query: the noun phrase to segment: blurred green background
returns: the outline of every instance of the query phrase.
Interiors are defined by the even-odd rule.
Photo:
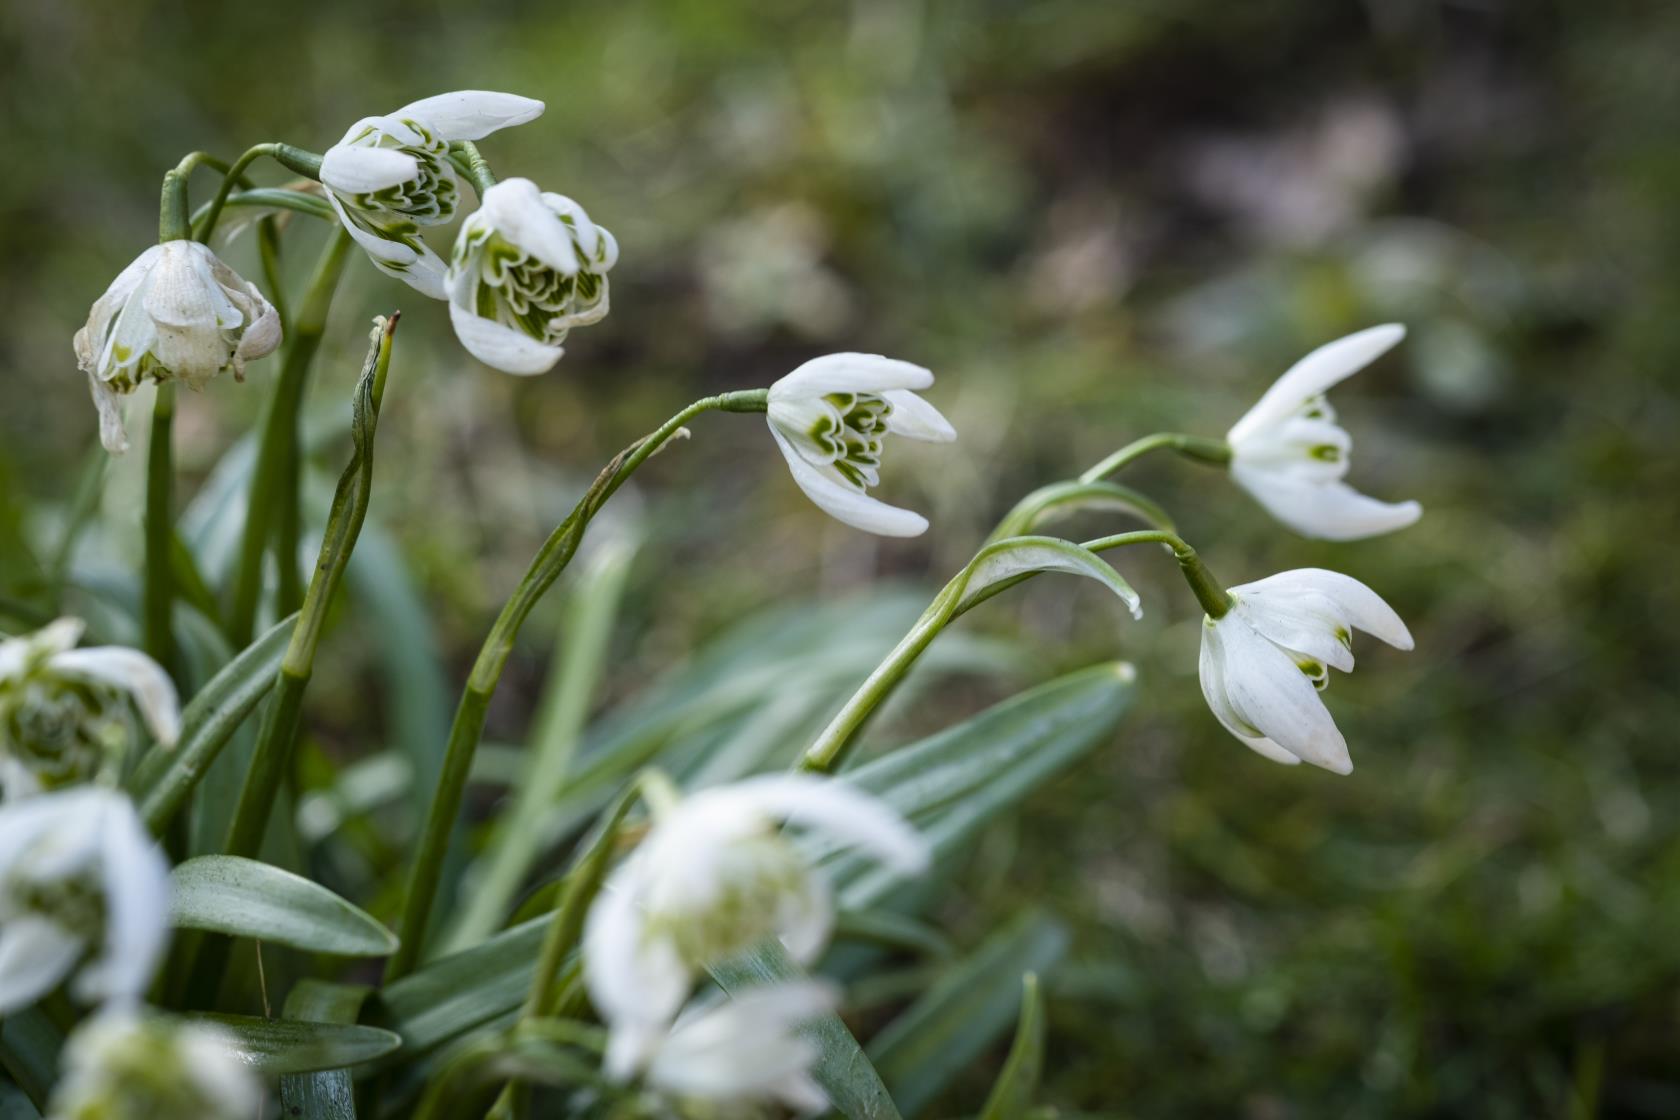
[[[879,542],[828,522],[794,489],[759,420],[708,416],[625,495],[647,535],[612,642],[603,698],[623,698],[754,609],[843,596],[887,577],[929,591],[961,563],[1014,498],[1152,430],[1221,433],[1289,362],[1315,345],[1377,321],[1405,321],[1407,343],[1336,394],[1363,491],[1425,504],[1421,524],[1389,538],[1340,546],[1293,539],[1213,471],[1163,459],[1126,478],[1162,498],[1227,583],[1312,564],[1351,572],[1390,599],[1418,637],[1409,656],[1369,644],[1327,697],[1355,753],[1351,777],[1272,766],[1223,735],[1195,685],[1196,609],[1163,556],[1137,549],[1117,558],[1148,607],[1135,624],[1096,588],[1040,579],[961,624],[1026,650],[1011,672],[955,677],[872,733],[879,745],[945,724],[1048,673],[1119,655],[1136,661],[1146,687],[1120,735],[976,849],[937,918],[966,945],[1035,896],[1070,922],[1071,960],[1051,977],[1050,1105],[1128,1116],[1680,1116],[1680,848],[1675,569],[1680,278],[1680,7],[1663,3],[1190,0],[790,3],[3,3],[0,13],[8,168],[0,180],[0,590],[26,584],[94,445],[94,417],[68,341],[109,278],[155,236],[158,177],[188,149],[231,155],[262,139],[324,150],[356,118],[454,87],[508,89],[546,100],[544,118],[483,143],[494,166],[574,197],[621,242],[608,321],[574,333],[556,370],[525,382],[478,367],[453,341],[444,308],[354,262],[311,391],[326,478],[342,460],[342,421],[371,313],[405,310],[381,441],[375,510],[432,612],[444,683],[413,703],[365,687],[384,625],[349,619],[317,673],[315,755],[359,759],[415,704],[435,717],[532,549],[607,455],[702,392],[765,384],[808,357],[844,348],[889,353],[935,369],[934,399],[963,435],[952,448],[891,447],[882,496],[927,512],[935,528],[916,542]],[[275,362],[184,400],[176,434],[187,497],[260,412]],[[553,608],[534,623],[493,715],[491,733],[517,743],[529,723],[560,616]],[[95,568],[137,556],[140,457],[111,466]],[[984,1063],[940,1104],[945,1115],[977,1108],[996,1063]],[[296,285],[322,233],[289,232],[286,271]],[[247,276],[258,275],[247,237],[224,251]]]

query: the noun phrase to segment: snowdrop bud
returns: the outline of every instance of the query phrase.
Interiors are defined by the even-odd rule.
[[[0,791],[8,800],[94,780],[115,780],[141,740],[132,712],[137,708],[150,736],[166,747],[173,745],[179,733],[180,716],[175,688],[163,668],[140,651],[118,647],[74,648],[83,628],[80,620],[65,618],[31,635],[0,641]]]
[[[486,190],[480,209],[466,219],[457,238],[445,282],[452,320],[460,341],[477,359],[506,372],[529,376],[547,371],[563,355],[562,343],[572,327],[596,323],[609,312],[608,273],[618,258],[617,242],[607,230],[594,224],[579,204],[553,192],[541,192],[530,180],[514,177]]]
[[[957,434],[942,415],[913,391],[932,385],[934,376],[925,368],[876,355],[841,353],[810,360],[773,384],[769,390],[767,417],[771,431],[799,487],[825,512],[845,523],[872,533],[890,536],[917,536],[927,529],[927,520],[917,513],[888,505],[868,495],[867,491],[878,484],[884,441],[889,433],[929,442],[950,442]]]
[[[167,865],[125,794],[91,785],[0,804],[0,1017],[33,1003],[81,966],[70,991],[83,1002],[111,1001],[120,1004],[137,1001],[150,982],[168,937],[169,874]]]
[[[477,140],[497,130],[532,121],[544,111],[543,102],[509,93],[459,90],[410,103],[388,115],[364,118],[352,125],[341,141],[323,155],[320,178],[345,228],[381,270],[404,281],[431,298],[445,299],[443,262],[421,239],[420,228],[450,222],[458,208],[460,185],[448,157],[450,142]]]
[[[694,976],[708,965],[734,957],[769,936],[779,936],[794,959],[809,963],[823,950],[832,928],[833,908],[827,885],[779,828],[780,821],[819,830],[843,843],[863,848],[900,872],[923,870],[930,857],[927,843],[886,805],[842,783],[805,776],[763,776],[695,793],[657,816],[653,828],[638,850],[616,870],[590,911],[584,942],[585,979],[594,1004],[612,1030],[606,1062],[610,1076],[623,1078],[642,1068],[688,994]]]
[[[87,375],[100,420],[102,443],[113,454],[126,450],[128,444],[117,397],[134,391],[144,381],[181,380],[194,390],[227,369],[242,380],[245,365],[272,352],[282,340],[279,314],[255,286],[241,278],[207,247],[191,240],[172,240],[148,249],[119,274],[92,308],[86,324],[72,340],[80,369]]]
[[[835,991],[822,983],[804,982],[754,989],[718,1005],[686,1012],[658,1044],[647,1063],[646,1080],[648,1087],[684,1106],[684,1114],[721,1118],[761,1116],[767,1104],[778,1104],[803,1115],[825,1111],[830,1101],[810,1073],[818,1055],[816,1044],[799,1029],[810,1020],[834,1009]]]
[[[64,1054],[64,1073],[50,1101],[48,1120],[150,1120],[167,1116],[197,1120],[252,1120],[263,1099],[260,1084],[215,1027],[138,1014],[129,1010],[112,1010],[88,1019],[69,1037]]]
[[[1406,331],[1396,323],[1365,330],[1320,347],[1292,366],[1228,432],[1232,478],[1258,500],[1274,517],[1304,536],[1335,540],[1352,540],[1386,533],[1413,524],[1422,514],[1418,502],[1385,503],[1359,493],[1343,481],[1349,469],[1351,438],[1335,421],[1335,414],[1322,394],[1400,342]]]
[[[1412,650],[1414,641],[1402,620],[1373,590],[1351,577],[1321,569],[1300,569],[1229,589],[1231,607],[1220,619],[1204,618],[1199,675],[1205,698],[1220,723],[1238,739],[1267,758],[1290,765],[1304,760],[1340,774],[1353,769],[1346,743],[1318,694],[1328,685],[1328,669],[1353,670],[1352,630],[1363,630],[1397,649]]]

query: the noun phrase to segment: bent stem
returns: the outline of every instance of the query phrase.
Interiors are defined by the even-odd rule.
[[[251,186],[243,173],[256,160],[265,156],[271,156],[288,168],[313,179],[318,178],[320,162],[319,156],[283,143],[269,142],[255,145],[248,149],[230,166],[225,167],[223,178],[217,192],[202,214],[194,216],[193,229],[196,240],[207,245],[210,241],[221,213],[235,185]]]
[[[399,929],[400,947],[387,963],[386,983],[408,974],[419,961],[452,830],[490,703],[523,622],[571,560],[593,516],[646,459],[662,448],[687,422],[708,411],[763,412],[767,410],[767,390],[736,391],[695,401],[665,422],[661,427],[620,452],[604,467],[579,502],[543,544],[491,628],[476,659],[454,716],[440,776],[417,847]]]
[[[143,648],[155,661],[169,669],[173,666],[174,654],[171,621],[174,591],[171,567],[172,523],[172,431],[175,403],[175,385],[170,382],[158,382],[154,406],[148,454],[144,526],[144,563],[142,620]]]
[[[1079,481],[1089,483],[1106,478],[1137,459],[1151,452],[1162,449],[1171,449],[1188,458],[1215,465],[1224,466],[1230,462],[1231,450],[1225,441],[1178,433],[1163,432],[1140,438],[1116,451],[1080,475]]]

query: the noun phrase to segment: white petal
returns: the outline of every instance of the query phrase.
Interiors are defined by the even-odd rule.
[[[480,213],[502,237],[527,252],[544,264],[568,276],[577,274],[580,266],[569,229],[543,200],[538,188],[529,179],[513,178],[498,183],[486,191],[481,201]]]
[[[54,988],[73,966],[87,945],[82,938],[35,914],[25,914],[0,923],[0,1016],[8,1015],[31,1004]]]
[[[438,137],[445,140],[478,140],[500,129],[526,123],[541,115],[545,107],[542,101],[513,94],[489,91],[465,90],[436,95],[413,102],[393,112],[390,116],[417,120],[429,126]]]
[[[353,212],[334,192],[328,191],[327,197],[348,233],[374,261],[377,266],[386,263],[404,265],[416,260],[418,253],[407,243],[382,236],[372,226],[371,219],[361,211]]]
[[[924,872],[932,857],[927,841],[897,813],[880,800],[839,781],[797,774],[759,776],[696,794],[695,798],[727,799],[741,817],[756,814],[816,830],[846,844],[860,848],[903,875]]]
[[[833,1008],[836,994],[825,984],[807,981],[751,989],[725,1003],[683,1017],[660,1046],[647,1074],[651,1085],[669,1094],[718,1102],[752,1102],[780,1096],[789,1079],[803,1076],[818,1057],[816,1045],[796,1032],[801,1025]]]
[[[1337,631],[1345,631],[1345,614],[1323,595],[1309,594],[1283,596],[1260,591],[1231,589],[1236,601],[1234,607],[1253,628],[1272,643],[1318,660],[1343,672],[1351,671],[1354,666],[1354,655]]]
[[[107,799],[101,827],[101,880],[105,895],[107,931],[100,959],[83,968],[74,986],[79,997],[89,1000],[138,1000],[146,991],[160,962],[169,934],[169,898],[171,886],[167,862],[140,821],[129,798],[113,791],[102,791]]]
[[[131,694],[149,730],[161,746],[172,747],[178,739],[180,730],[180,712],[177,692],[168,674],[158,663],[140,651],[121,647],[94,647],[66,651],[55,656],[50,664],[57,671],[111,684]]]
[[[631,863],[620,866],[595,900],[587,916],[583,943],[584,979],[593,1005],[614,1032],[608,1074],[616,1079],[625,1079],[639,1068],[680,1008],[693,980],[667,939],[648,936],[644,920],[637,904],[634,856]]]
[[[933,374],[924,367],[878,355],[846,352],[827,355],[807,361],[775,382],[769,390],[769,399],[824,395],[843,392],[866,392],[883,393],[887,390],[901,389],[920,390],[933,385]]]
[[[827,947],[834,923],[832,890],[820,871],[811,870],[806,873],[797,890],[784,893],[780,899],[775,924],[778,938],[793,959],[803,965],[813,964]]]
[[[1232,479],[1250,493],[1274,518],[1305,537],[1339,541],[1350,541],[1388,533],[1409,526],[1421,518],[1422,508],[1417,501],[1387,503],[1362,494],[1343,482],[1304,480],[1250,467],[1234,460],[1231,469]]]
[[[1216,623],[1225,654],[1221,667],[1227,694],[1235,714],[1277,745],[1306,761],[1338,773],[1349,773],[1352,767],[1346,743],[1313,685],[1291,657],[1256,632],[1234,612]]]
[[[1307,568],[1287,571],[1231,590],[1234,595],[1247,591],[1265,593],[1271,591],[1318,593],[1328,598],[1339,607],[1353,626],[1396,648],[1409,651],[1415,646],[1408,629],[1395,611],[1374,591],[1360,581],[1344,574],[1320,568]]]
[[[541,192],[540,197],[549,208],[558,215],[572,218],[570,228],[578,250],[594,269],[602,272],[609,271],[616,262],[618,254],[617,242],[608,231],[594,223],[580,204],[568,197],[552,192]]]
[[[468,351],[485,364],[508,373],[524,376],[540,374],[553,367],[565,352],[562,347],[540,342],[515,329],[477,316],[452,299],[449,304],[451,320],[458,338]]]
[[[772,423],[770,430],[782,452],[796,484],[822,510],[838,520],[859,529],[884,536],[913,537],[926,531],[928,523],[924,517],[912,511],[892,506],[870,497],[829,476],[806,461]]]
[[[887,390],[880,394],[894,407],[887,421],[888,431],[913,439],[928,442],[952,442],[958,437],[956,431],[935,407],[910,390]]]
[[[1223,727],[1246,746],[1270,760],[1287,765],[1298,765],[1301,759],[1264,736],[1254,734],[1255,729],[1245,723],[1232,706],[1224,679],[1223,648],[1218,627],[1204,624],[1199,666],[1199,676],[1204,696],[1212,712]]]
[[[125,453],[129,446],[123,414],[119,398],[104,381],[91,371],[88,375],[90,392],[98,414],[101,444],[109,454],[118,455]]]
[[[333,192],[353,195],[375,193],[415,179],[420,175],[419,162],[415,156],[396,149],[342,144],[329,149],[322,158],[320,181]]]
[[[1385,324],[1358,332],[1317,348],[1290,367],[1228,432],[1227,441],[1235,444],[1252,433],[1281,420],[1311,398],[1317,396],[1364,367],[1398,343],[1405,336],[1405,327],[1399,324]]]

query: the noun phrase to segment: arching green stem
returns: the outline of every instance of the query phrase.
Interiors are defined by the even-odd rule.
[[[172,451],[172,432],[175,404],[174,382],[164,381],[157,384],[148,451],[144,527],[144,559],[142,601],[143,648],[158,663],[174,671],[174,646],[171,626],[174,591],[170,556],[173,530],[172,491],[173,474]]]
[[[218,191],[202,215],[195,215],[192,228],[198,241],[208,244],[214,232],[216,225],[235,185],[250,186],[243,173],[257,159],[267,156],[273,157],[287,167],[311,178],[319,178],[320,156],[282,143],[270,142],[255,145],[248,149],[230,166],[226,168]]]
[[[1080,475],[1080,482],[1092,482],[1106,478],[1145,454],[1162,449],[1173,450],[1186,457],[1207,463],[1223,466],[1229,463],[1231,456],[1230,446],[1224,441],[1177,433],[1157,433],[1139,439],[1121,448]]]

